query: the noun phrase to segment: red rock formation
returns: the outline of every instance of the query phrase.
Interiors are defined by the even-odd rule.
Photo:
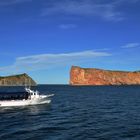
[[[70,84],[73,85],[140,85],[140,72],[134,72],[118,71],[114,71],[98,69],[90,68],[81,68],[76,66],[72,66],[70,73]]]

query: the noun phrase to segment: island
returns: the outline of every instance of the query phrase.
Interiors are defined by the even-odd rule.
[[[138,71],[130,72],[132,71],[117,71],[107,70],[92,68],[83,68],[76,66],[72,66],[70,72],[70,85],[140,85],[140,72]]]
[[[25,85],[32,86],[36,86],[37,84],[32,78],[25,73],[17,75],[5,76],[0,76],[0,86],[27,86]]]

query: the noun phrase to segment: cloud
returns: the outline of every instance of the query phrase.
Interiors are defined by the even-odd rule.
[[[139,2],[139,0],[102,0],[64,0],[58,1],[54,0],[54,1],[47,2],[42,11],[41,15],[44,16],[74,16],[91,17],[99,17],[102,19],[109,21],[120,21],[125,19],[126,18],[124,6],[135,4]]]
[[[75,24],[60,24],[58,27],[61,29],[72,29],[77,27],[77,25]]]
[[[100,57],[106,57],[111,55],[111,54],[106,52],[90,51],[84,51],[82,52],[65,53],[55,54],[43,54],[30,56],[22,57],[18,57],[13,65],[8,66],[6,67],[2,67],[0,68],[0,72],[4,72],[9,73],[9,72],[14,73],[12,72],[17,73],[21,72],[34,71],[44,69],[48,69],[48,68],[64,66],[73,65],[77,63],[82,62],[88,61],[94,58],[94,59]]]
[[[140,1],[138,0],[115,0],[110,0],[105,1],[101,0],[46,0],[48,1],[42,0],[38,0],[37,2],[39,5],[38,9],[35,10],[38,12],[37,16],[54,16],[63,16],[70,17],[70,16],[74,18],[74,16],[85,17],[99,17],[102,19],[109,21],[120,21],[125,19],[125,16],[122,10],[122,7],[120,11],[120,6],[122,6],[129,4],[135,4]],[[32,2],[33,5],[36,4],[34,0],[0,0],[0,6],[5,8],[5,6],[9,6],[26,2]],[[31,8],[33,8],[32,6]]]
[[[52,4],[48,6],[42,10],[42,14],[43,16],[56,15],[60,14],[61,15],[67,15],[84,16],[98,16],[107,20],[120,20],[124,17],[121,17],[121,13],[115,10],[116,6],[116,4],[112,3],[96,3],[90,0],[83,0],[81,1],[62,1],[51,3]]]
[[[135,48],[140,47],[140,43],[129,43],[120,47],[126,49],[131,48]]]

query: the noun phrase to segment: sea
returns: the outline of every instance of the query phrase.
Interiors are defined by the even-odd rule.
[[[32,88],[38,90],[44,94],[56,94],[52,97],[52,101],[48,106],[47,104],[41,105],[36,105],[20,107],[0,107],[0,140],[140,140],[140,86],[80,86],[58,85],[40,85]],[[20,91],[24,89],[23,87],[1,87],[0,91]]]

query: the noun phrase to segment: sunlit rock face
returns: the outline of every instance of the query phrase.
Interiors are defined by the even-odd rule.
[[[25,85],[33,86],[37,85],[35,81],[30,77],[26,74],[24,73],[25,74],[16,75],[1,77],[0,78],[0,86],[27,86]]]
[[[140,85],[140,72],[136,71],[137,72],[118,71],[113,71],[100,69],[90,68],[81,68],[76,66],[72,66],[70,73],[70,84],[73,85]]]

